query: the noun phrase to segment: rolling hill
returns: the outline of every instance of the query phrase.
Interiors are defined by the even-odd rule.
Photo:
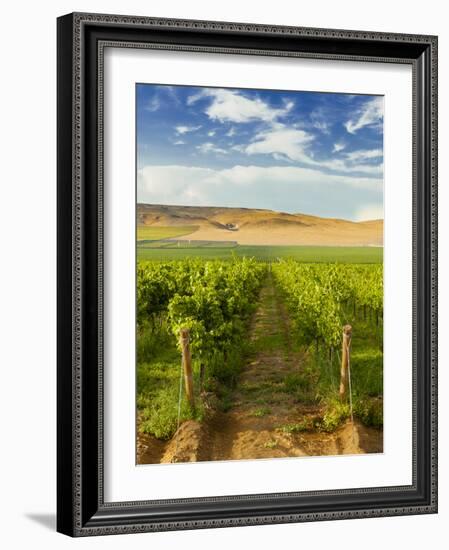
[[[233,241],[241,245],[336,246],[383,246],[383,220],[375,220],[360,222],[353,222],[348,220],[317,217],[299,213],[292,214],[261,209],[157,205],[137,204],[137,223],[142,228],[173,228],[173,235],[178,227],[181,234],[176,240],[213,241]]]

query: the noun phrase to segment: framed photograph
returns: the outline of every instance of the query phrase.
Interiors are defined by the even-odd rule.
[[[427,36],[76,13],[58,18],[58,532],[79,536],[429,513],[437,512],[437,37]]]

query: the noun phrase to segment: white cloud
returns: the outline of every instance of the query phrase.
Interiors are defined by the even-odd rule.
[[[167,85],[162,85],[158,88],[164,91],[170,96],[170,100],[175,102],[176,105],[181,105],[181,102],[177,94],[175,86]]]
[[[346,146],[343,142],[336,142],[333,147],[332,153],[333,151],[333,153],[342,151]]]
[[[354,117],[347,121],[344,125],[346,129],[349,133],[354,134],[363,127],[379,127],[383,119],[383,97],[376,97],[368,101],[356,112]]]
[[[254,141],[245,147],[244,150],[248,155],[257,154],[269,154],[280,157],[285,157],[293,161],[306,161],[308,158],[304,151],[305,147],[313,140],[313,136],[302,130],[294,129],[285,127],[281,127],[274,130],[270,130],[262,132],[256,135]]]
[[[152,98],[145,107],[145,110],[152,112],[154,112],[158,110],[160,108],[161,104],[161,103],[158,97],[156,96]]]
[[[315,169],[290,166],[275,166],[267,167],[238,165],[228,169],[216,169],[173,165],[171,166],[146,166],[138,171],[138,201],[147,203],[185,205],[208,205],[260,207],[273,208],[273,202],[283,196],[289,201],[298,196],[309,198],[313,195],[317,198],[318,208],[322,208],[323,198],[331,192],[340,197],[345,191],[353,201],[362,193],[381,195],[383,184],[382,179],[341,175],[329,175]],[[294,204],[289,202],[289,207]]]
[[[205,97],[208,97],[210,92],[207,88],[203,88],[203,89],[196,93],[189,96],[186,101],[187,105],[190,106],[197,102],[199,100]]]
[[[204,201],[208,196],[204,183],[215,174],[214,170],[204,168],[190,167],[171,165],[173,166],[147,166],[139,170],[137,175],[138,199],[139,202],[162,204],[205,204]]]
[[[307,150],[308,147],[314,139],[314,136],[302,130],[290,128],[283,125],[277,124],[275,129],[264,131],[256,135],[252,143],[246,146],[235,146],[232,148],[244,152],[249,155],[258,154],[266,154],[270,155],[277,160],[287,160],[301,163],[315,168],[319,170],[324,168],[335,171],[347,173],[356,172],[375,175],[381,175],[383,166],[382,164],[374,165],[364,165],[361,157],[362,164],[354,164],[353,161],[359,159],[340,159],[316,160],[311,156]]]
[[[380,149],[376,149],[374,150],[361,150],[345,153],[345,158],[350,161],[355,161],[357,162],[377,158],[383,157],[383,151]]]
[[[218,121],[222,123],[228,121],[236,123],[243,123],[260,120],[266,122],[272,122],[290,112],[294,105],[292,101],[285,102],[283,108],[274,108],[259,98],[251,99],[236,91],[221,89],[204,89],[198,93],[191,96],[186,100],[189,106],[204,98],[211,98],[212,101],[205,110],[210,119]]]
[[[181,135],[199,130],[202,127],[200,126],[191,126],[183,125],[179,125],[175,127],[176,132]]]
[[[227,151],[221,148],[216,146],[212,143],[211,142],[207,142],[195,147],[203,154],[212,153],[227,154]]]
[[[247,146],[246,144],[234,144],[236,145],[231,145],[230,149],[238,151],[242,153],[245,153],[245,150]]]
[[[313,111],[310,114],[311,123],[312,127],[327,135],[329,135],[331,132],[332,123],[329,120],[329,115],[325,113],[325,112],[322,108],[318,108]]]
[[[313,164],[315,166],[345,173],[354,173],[354,172],[373,175],[374,176],[382,176],[383,170],[383,164],[381,163],[376,165],[358,164],[349,164],[346,160],[334,159],[329,160],[321,161],[309,161],[309,164]]]
[[[216,131],[214,130],[212,130],[207,133],[207,134],[209,137],[213,137],[216,133]]]
[[[186,142],[182,140],[177,140],[172,143],[175,145],[184,145]]]
[[[382,205],[367,205],[357,210],[355,217],[356,221],[367,221],[372,220],[383,219],[384,213]]]
[[[330,134],[330,129],[331,125],[326,122],[322,121],[317,121],[313,122],[312,126],[322,132],[328,135]]]
[[[231,127],[229,131],[226,134],[227,137],[233,137],[236,133],[236,131],[234,127]]]

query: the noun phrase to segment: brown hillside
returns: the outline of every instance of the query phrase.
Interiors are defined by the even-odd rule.
[[[179,238],[185,240],[236,241],[240,244],[257,245],[310,245],[343,246],[383,246],[383,220],[373,220],[362,222],[354,222],[340,219],[324,218],[301,214],[291,214],[269,210],[238,208],[178,206],[137,204],[137,224],[152,226],[180,226],[193,225],[199,227],[195,232]]]

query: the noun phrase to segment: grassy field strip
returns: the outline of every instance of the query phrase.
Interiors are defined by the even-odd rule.
[[[213,249],[220,248],[236,248],[238,244],[232,241],[207,241],[191,240],[178,240],[174,239],[163,239],[155,241],[144,240],[138,242],[138,248],[149,249],[171,248],[182,249],[196,249],[209,248]]]
[[[199,227],[195,225],[171,226],[151,226],[137,225],[137,241],[143,241],[147,240],[152,241],[157,241],[163,239],[174,238],[194,233]]]
[[[337,247],[315,246],[259,246],[235,245],[227,247],[220,243],[205,242],[203,246],[196,247],[189,246],[189,242],[185,241],[185,246],[174,246],[166,247],[160,245],[167,243],[155,243],[156,247],[137,246],[137,257],[139,261],[159,261],[180,260],[195,257],[206,259],[231,259],[236,255],[240,257],[253,257],[262,261],[273,261],[290,258],[300,262],[311,263],[369,263],[375,264],[383,262],[383,247]]]

